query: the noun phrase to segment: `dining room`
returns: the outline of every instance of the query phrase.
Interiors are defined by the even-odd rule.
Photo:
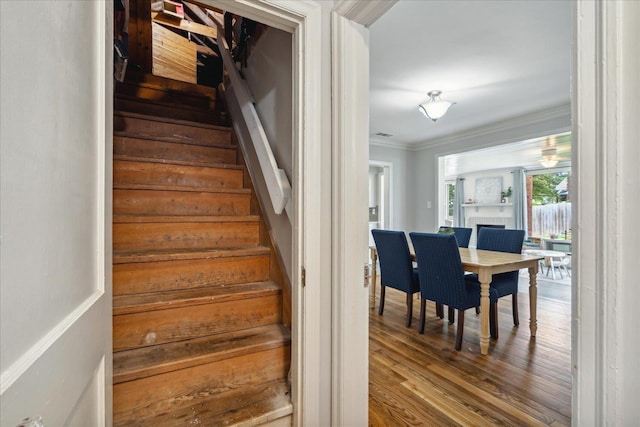
[[[534,170],[545,172],[570,167],[571,117],[569,93],[569,2],[527,4],[491,2],[466,2],[421,4],[401,1],[371,28],[371,96],[370,161],[389,162],[393,171],[389,193],[389,214],[394,218],[387,228],[404,232],[410,245],[412,232],[435,233],[441,225],[472,228],[470,250],[474,252],[481,227],[528,230],[528,223],[516,223],[515,211],[527,210],[526,183],[533,180]],[[547,269],[550,258],[531,252],[536,267],[524,267],[517,276],[517,292],[501,297],[497,306],[498,337],[490,331],[489,307],[491,272],[484,270],[483,308],[466,310],[460,349],[456,350],[460,315],[452,320],[437,309],[433,301],[426,300],[423,335],[419,296],[411,295],[414,310],[408,315],[408,294],[386,286],[384,306],[381,310],[381,274],[373,274],[369,323],[369,425],[377,425],[437,425],[570,425],[572,408],[571,349],[571,278],[559,279],[560,269]],[[420,36],[431,53],[412,62],[413,81],[406,71],[393,89],[388,83],[398,65],[411,56],[389,43],[397,39],[411,40],[414,52]],[[416,108],[409,114],[409,98],[424,107],[440,100],[449,104],[443,116],[433,118]],[[522,170],[519,198],[526,203],[516,209],[513,191],[515,169]],[[412,17],[432,16],[431,24],[416,37]],[[445,174],[445,156],[452,156],[451,166],[471,165],[474,169]],[[460,248],[463,268],[480,276],[480,265],[472,266]],[[441,89],[440,99],[421,101],[431,89]],[[458,154],[474,150],[485,150],[473,159],[461,159]],[[517,297],[520,324],[515,325],[512,307]],[[558,160],[552,169],[540,163],[546,160]],[[523,151],[527,160],[517,161],[515,151]],[[479,60],[484,57],[494,57],[496,64]],[[548,250],[540,245],[525,250]],[[500,73],[490,72],[499,63]],[[539,81],[546,81],[543,93]],[[548,31],[537,31],[543,25]]]
[[[478,248],[503,249],[512,241],[511,253],[467,247],[472,229],[456,227],[440,227],[437,233],[409,233],[408,240],[403,231],[372,230],[375,244],[370,247],[372,263],[369,329],[369,425],[422,425],[429,419],[428,425],[571,425],[571,377],[570,360],[571,278],[550,276],[549,271],[539,267],[544,258],[537,254],[521,253],[524,232],[500,228],[487,228],[479,231]],[[492,287],[501,288],[505,274],[516,280],[516,290],[497,303],[497,293]],[[474,295],[466,295],[467,306],[460,306],[450,297],[460,285],[468,291],[471,284]],[[480,281],[466,280],[475,272]],[[444,315],[443,304],[448,305],[448,316]],[[412,310],[420,301],[420,311]],[[403,287],[402,280],[413,282]],[[503,272],[513,268],[518,269],[512,273]]]

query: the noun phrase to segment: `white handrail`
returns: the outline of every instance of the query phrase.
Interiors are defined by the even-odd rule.
[[[291,189],[290,183],[283,169],[279,169],[267,137],[261,123],[254,105],[254,99],[245,81],[237,69],[224,36],[224,29],[218,20],[214,19],[218,27],[218,46],[231,84],[227,86],[225,96],[239,141],[243,145],[252,144],[254,148],[268,191],[274,211],[279,216],[285,209],[291,221],[290,207]],[[236,128],[240,123],[244,123],[244,129]],[[245,154],[245,160],[249,163],[249,159]],[[245,139],[245,133],[249,135]]]

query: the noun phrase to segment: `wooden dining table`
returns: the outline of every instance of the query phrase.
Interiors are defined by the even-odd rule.
[[[459,248],[463,269],[468,272],[476,273],[481,286],[481,320],[480,349],[482,355],[487,355],[489,346],[489,289],[493,274],[507,272],[527,268],[529,273],[530,334],[532,339],[536,337],[537,325],[537,288],[536,277],[538,270],[538,262],[542,257],[534,255],[520,254],[464,248]],[[370,246],[370,251],[372,262],[371,287],[371,307],[375,307],[375,293],[377,278],[377,250],[375,246]],[[411,254],[415,261],[415,255],[413,249],[410,244]]]

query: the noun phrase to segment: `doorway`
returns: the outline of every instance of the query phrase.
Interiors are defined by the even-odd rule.
[[[369,222],[368,224],[369,246],[374,244],[371,232],[372,229],[393,229],[391,218],[391,201],[392,197],[391,193],[392,163],[388,162],[374,161],[369,161]]]

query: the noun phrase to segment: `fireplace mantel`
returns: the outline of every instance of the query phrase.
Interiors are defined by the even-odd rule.
[[[474,207],[476,212],[479,212],[479,209],[483,207],[499,207],[501,212],[505,211],[504,210],[504,207],[509,207],[513,206],[512,203],[507,203],[485,204],[465,203],[465,204],[460,205],[465,208],[470,207]]]

